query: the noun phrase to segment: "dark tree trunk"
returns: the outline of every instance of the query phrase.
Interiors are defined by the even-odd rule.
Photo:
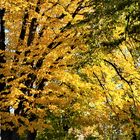
[[[27,135],[27,139],[25,140],[35,140],[36,138],[37,132],[35,130],[34,132],[30,133],[32,132],[28,132]]]
[[[3,16],[4,18],[5,9],[0,9],[0,50],[5,50],[5,32],[4,23]],[[6,62],[3,54],[0,54],[0,63],[5,63]],[[2,78],[2,75],[0,74],[1,75],[0,78]],[[2,86],[0,89],[1,90],[2,90]],[[1,68],[2,68],[1,64],[0,67]]]
[[[37,132],[38,131],[34,129],[34,131],[32,132],[28,131],[27,134],[26,140],[35,140],[36,138]],[[33,113],[30,117],[29,121],[31,122],[36,120],[36,115],[34,114]]]
[[[29,30],[29,34],[27,42],[27,46],[30,46],[32,43],[34,39],[36,30],[38,25],[37,20],[37,18],[33,18],[31,22]],[[40,4],[41,4],[40,0],[38,0],[35,10],[38,14],[40,11]]]
[[[4,29],[5,31],[4,27],[4,23],[3,16],[4,18],[5,9],[0,9],[0,48],[1,50],[5,50],[5,32]]]
[[[34,39],[35,33],[37,26],[37,18],[33,18],[31,22],[31,24],[29,30],[29,36],[27,42],[27,46],[30,46]]]
[[[19,135],[15,132],[17,131],[11,130],[13,131],[9,130],[7,130],[3,131],[2,129],[1,134],[1,140],[19,140]]]
[[[133,127],[132,129],[132,140],[137,140],[137,135]]]
[[[26,32],[27,24],[28,16],[28,12],[29,11],[25,10],[25,13],[23,18],[22,27],[19,39],[22,41],[24,40]]]
[[[5,43],[5,31],[4,22],[3,18],[5,13],[5,9],[0,9],[0,50],[3,50],[4,51],[6,46]],[[16,134],[16,130],[1,130],[1,140],[19,140],[19,137],[17,133]],[[8,94],[2,91],[5,89],[6,85],[4,81],[3,81],[1,82],[0,83],[0,90],[1,94]],[[1,53],[0,56],[0,68],[3,68],[1,64],[4,63],[6,63],[6,61],[5,57],[3,53]],[[5,112],[9,112],[9,107],[5,108],[1,108],[1,111]],[[2,74],[0,74],[0,78],[4,78],[4,75]],[[0,100],[3,100],[3,98],[0,98]],[[0,124],[0,125],[4,125],[5,124]],[[2,120],[2,115],[1,118]]]

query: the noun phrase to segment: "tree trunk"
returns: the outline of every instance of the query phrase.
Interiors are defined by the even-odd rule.
[[[4,18],[5,9],[0,9],[0,48],[1,50],[5,50],[5,32],[4,23],[3,16]]]
[[[5,31],[4,22],[3,18],[5,13],[5,9],[0,9],[0,50],[3,50],[4,51],[6,46],[5,43]],[[1,140],[19,140],[19,137],[17,133],[16,134],[16,130],[1,130]],[[0,89],[1,95],[4,94],[8,94],[2,91],[4,90],[6,85],[4,81],[1,81],[0,84]],[[0,64],[7,63],[6,62],[5,55],[2,53],[0,55]],[[5,112],[9,112],[9,107],[5,108],[1,108],[1,111]],[[2,74],[0,74],[0,78],[4,78],[4,75]],[[0,65],[0,68],[4,68],[2,67],[4,66]],[[0,100],[3,100],[3,98],[0,98]],[[0,124],[0,125],[4,125],[5,124]],[[1,118],[2,120],[2,115]]]
[[[1,133],[1,140],[19,140],[20,139],[18,133],[17,135],[16,130],[11,130],[13,131],[9,130],[2,130]]]
[[[35,140],[36,138],[37,133],[34,129],[34,132],[28,132],[27,135],[27,139],[25,140]]]
[[[132,140],[137,140],[137,135],[133,127],[132,129]]]

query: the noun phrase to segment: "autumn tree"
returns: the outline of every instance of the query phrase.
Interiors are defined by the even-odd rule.
[[[93,128],[94,132],[97,132],[92,134],[99,139],[139,139],[139,121],[140,117],[139,112],[139,101],[140,103],[139,94],[139,85],[140,81],[139,76],[139,38],[139,29],[140,25],[139,18],[139,1],[104,1],[91,1],[93,5],[93,11],[87,13],[88,19],[86,19],[90,25],[89,29],[85,35],[85,39],[88,44],[88,51],[84,53],[79,53],[79,62],[75,64],[75,69],[80,77],[86,82],[91,84],[92,90],[88,92],[89,96],[85,102],[86,109],[85,110],[87,112],[84,121],[86,121],[86,118],[90,119],[94,123]],[[84,111],[84,107],[80,109]]]
[[[85,12],[89,10],[88,1],[84,0],[76,0],[72,1],[68,0],[65,1],[61,0],[56,0],[20,1],[21,0],[13,1],[9,1],[5,0],[1,2],[1,8],[5,8],[5,16],[2,10],[1,17],[1,27],[4,26],[2,17],[5,21],[5,29],[3,27],[1,33],[1,44],[4,46],[1,49],[1,56],[5,58],[1,68],[1,78],[3,85],[1,89],[1,94],[2,100],[0,101],[1,107],[1,118],[2,140],[13,139],[20,139],[21,135],[28,140],[33,140],[36,138],[37,132],[41,132],[46,128],[53,129],[51,124],[52,122],[50,118],[59,116],[63,118],[62,129],[67,132],[71,126],[71,123],[64,123],[71,117],[71,113],[74,114],[78,110],[72,110],[77,102],[77,97],[79,93],[75,93],[74,86],[75,82],[71,83],[70,81],[75,81],[73,76],[71,74],[71,68],[75,60],[74,56],[78,50],[85,50],[84,40],[82,38],[83,31],[85,28],[83,25],[79,26],[79,22],[83,20]]]
[[[63,135],[58,139],[66,139],[69,130],[73,130],[73,135],[78,128],[87,138],[89,134],[93,139],[134,139],[139,139],[139,123],[140,117],[139,110],[140,104],[139,93],[140,89],[139,48],[139,24],[140,26],[139,17],[140,2],[137,0],[128,1],[110,0],[49,0],[23,1],[19,0],[15,1],[2,0],[1,9],[5,8],[5,15],[3,10],[0,11],[0,16],[1,30],[0,34],[1,38],[1,49],[0,53],[1,61],[1,118],[2,140],[5,140],[11,137],[11,139],[21,139],[34,140],[38,134],[47,139],[53,136],[54,140],[58,136]]]

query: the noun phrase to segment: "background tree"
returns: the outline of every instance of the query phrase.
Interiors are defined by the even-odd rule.
[[[75,68],[79,76],[85,81],[92,84],[93,91],[90,91],[91,95],[88,102],[85,106],[89,106],[88,113],[89,111],[88,120],[91,116],[95,125],[97,131],[96,135],[105,139],[139,139],[139,79],[139,22],[139,16],[135,13],[139,13],[139,1],[122,1],[124,2],[116,1],[91,1],[95,9],[89,13],[87,13],[88,19],[86,19],[90,25],[89,29],[85,35],[89,47],[87,52],[83,53],[79,53],[81,57]],[[134,26],[137,26],[136,29]],[[129,31],[133,30],[133,32]]]

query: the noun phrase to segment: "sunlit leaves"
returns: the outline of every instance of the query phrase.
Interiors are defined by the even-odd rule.
[[[4,76],[3,80],[6,84],[5,88],[2,92],[2,101],[0,101],[3,113],[2,116],[3,129],[15,129],[21,135],[28,131],[34,134],[35,130],[43,132],[46,127],[48,129],[52,126],[54,130],[61,128],[64,132],[76,127],[84,131],[88,131],[86,135],[92,134],[100,139],[109,139],[111,136],[115,139],[129,139],[132,135],[132,130],[138,134],[139,128],[140,90],[139,47],[138,36],[135,29],[139,24],[135,15],[138,11],[138,3],[135,10],[133,1],[129,6],[126,1],[122,2],[118,1],[101,1],[79,0],[66,0],[26,1],[18,0],[13,2],[4,0],[2,4],[6,9],[6,13],[4,17],[5,22],[5,26],[8,31],[6,34],[7,44],[5,51],[0,52],[5,54],[6,62],[0,71]],[[10,121],[15,125],[8,125]],[[60,125],[56,126],[57,122]]]

